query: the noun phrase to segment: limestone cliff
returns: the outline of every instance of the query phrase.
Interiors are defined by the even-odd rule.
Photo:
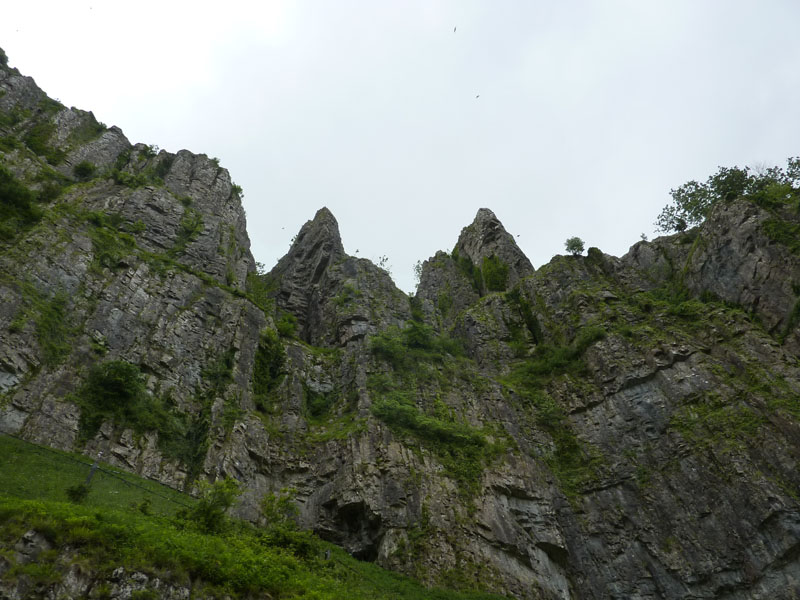
[[[698,230],[635,245],[622,259],[591,249],[586,257],[557,257],[536,271],[492,212],[482,208],[449,253],[441,252],[424,263],[416,297],[404,295],[379,266],[345,254],[334,215],[324,208],[301,229],[289,251],[268,274],[255,272],[237,187],[213,159],[183,151],[173,155],[142,144],[131,145],[119,130],[98,124],[92,115],[49,100],[28,77],[0,66],[0,162],[6,187],[23,208],[4,208],[0,245],[0,429],[52,446],[94,454],[99,451],[121,466],[180,488],[228,474],[245,488],[238,514],[256,521],[262,496],[284,488],[293,490],[301,524],[355,554],[433,583],[493,590],[520,598],[792,598],[800,586],[800,316],[800,256],[774,235],[776,219],[797,229],[800,219],[790,205],[768,210],[744,198],[721,204]],[[136,400],[163,418],[155,422],[91,402],[97,365],[133,365],[146,387],[146,398]]]

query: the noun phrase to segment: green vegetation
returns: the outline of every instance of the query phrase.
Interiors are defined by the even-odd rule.
[[[480,266],[475,265],[468,256],[461,256],[457,248],[452,250],[451,257],[459,271],[465,276],[477,294],[481,295],[486,291],[504,291],[507,285],[509,266],[494,254],[484,257]]]
[[[104,124],[99,122],[89,113],[78,112],[84,116],[82,123],[72,131],[70,133],[68,139],[69,144],[73,147],[83,145],[99,137],[107,128]]]
[[[269,398],[270,394],[274,390],[284,377],[284,367],[286,359],[286,354],[281,340],[274,330],[266,329],[261,335],[255,357],[255,362],[253,372],[253,390],[255,406],[262,412],[267,412],[270,405]]]
[[[453,298],[451,294],[445,291],[439,294],[437,302],[437,306],[443,317],[447,317],[450,312],[453,308],[454,302]]]
[[[196,240],[203,231],[204,225],[201,212],[187,206],[181,219],[175,242],[172,248],[168,252],[168,256],[175,257],[182,255],[185,251],[188,244]]]
[[[230,348],[216,357],[216,360],[209,362],[207,367],[203,370],[202,375],[204,380],[208,386],[211,393],[216,396],[220,396],[224,394],[225,389],[233,380],[233,369],[235,365],[235,348]]]
[[[362,296],[362,292],[349,283],[344,285],[340,294],[333,298],[332,302],[336,305],[342,307],[349,304]]]
[[[281,314],[275,322],[276,328],[281,337],[292,338],[296,336],[297,325],[298,323],[297,318],[292,314],[287,312]]]
[[[368,387],[373,399],[371,410],[374,415],[385,423],[398,435],[412,438],[434,454],[457,484],[464,495],[469,498],[478,491],[484,466],[503,450],[503,443],[490,443],[487,431],[473,427],[456,417],[453,411],[437,397],[432,401],[425,401],[425,393],[416,391],[429,380],[437,381],[446,390],[453,378],[464,375],[458,361],[464,361],[462,345],[456,340],[435,334],[432,328],[421,321],[421,308],[413,298],[411,302],[412,319],[404,329],[390,328],[372,337],[369,349],[374,356],[392,367],[391,374],[373,374],[368,380]]]
[[[295,489],[282,488],[279,493],[271,492],[263,497],[260,505],[263,518],[269,525],[292,529],[297,529],[297,519],[299,515],[299,510],[294,500],[296,493]]]
[[[89,486],[84,483],[80,483],[66,488],[65,492],[69,500],[74,503],[81,503],[85,500],[88,495],[89,491]]]
[[[536,344],[540,344],[544,339],[543,333],[539,321],[533,312],[532,307],[530,303],[521,291],[518,286],[505,294],[505,299],[512,307],[516,309],[533,341]],[[524,337],[521,330],[511,324],[508,324],[515,342],[525,342]]]
[[[35,564],[19,565],[12,556],[3,577],[9,581],[24,575],[35,585],[50,586],[64,578],[68,566],[61,561],[60,549],[70,548],[70,559],[101,578],[109,578],[116,568],[147,573],[172,583],[190,586],[193,594],[221,598],[226,596],[234,599],[256,597],[333,599],[347,597],[356,600],[489,599],[498,597],[474,592],[462,593],[426,588],[408,578],[356,560],[340,549],[292,526],[293,505],[289,491],[268,495],[262,504],[268,527],[258,528],[225,517],[224,508],[236,493],[236,485],[228,479],[206,487],[201,501],[105,465],[96,473],[81,505],[66,503],[66,489],[82,486],[89,469],[85,457],[47,449],[0,435],[0,476],[3,480],[3,490],[0,494],[0,544],[10,548],[29,530],[38,531],[56,550],[40,553]],[[134,598],[159,597],[157,590],[148,588],[134,592]],[[211,518],[194,521],[194,517],[208,514]],[[218,533],[206,533],[203,529],[214,529]]]
[[[0,435],[0,476],[3,482],[1,495],[22,499],[60,501],[70,500],[67,489],[84,485],[90,470],[91,459],[82,455],[40,446],[6,435]],[[125,509],[132,507],[138,509],[145,503],[150,514],[174,516],[180,508],[194,504],[193,498],[154,481],[143,479],[98,460],[100,469],[94,473],[88,491],[81,502],[88,509]]]
[[[205,481],[201,481],[199,486],[200,492],[198,501],[191,507],[179,513],[178,517],[187,519],[203,533],[219,533],[231,527],[232,523],[226,513],[233,505],[236,499],[241,493],[237,482],[229,477],[210,484]]]
[[[30,111],[17,106],[5,112],[0,113],[0,127],[7,128],[13,127],[25,119],[30,117]],[[8,138],[14,140],[14,147],[19,147],[20,145],[16,138]]]
[[[774,167],[754,175],[749,168],[734,167],[730,168],[720,167],[717,173],[709,177],[705,183],[690,181],[671,191],[672,203],[666,206],[659,215],[656,224],[659,231],[668,232],[675,231],[680,232],[703,221],[718,202],[727,201],[743,196],[764,208],[772,211],[793,205],[797,211],[800,207],[800,158],[789,158],[785,169]]]
[[[0,241],[13,239],[20,231],[28,228],[38,222],[42,216],[42,210],[34,204],[36,198],[33,192],[20,182],[9,170],[0,165]]]
[[[483,276],[480,268],[476,267],[472,260],[467,256],[461,256],[457,248],[454,248],[451,254],[451,256],[458,269],[467,279],[471,284],[476,293],[481,294],[483,289]]]
[[[371,352],[378,358],[385,361],[398,371],[413,371],[415,367],[421,363],[435,364],[444,362],[447,355],[456,356],[463,356],[463,350],[459,341],[445,336],[436,335],[431,327],[418,321],[411,321],[405,329],[391,327],[372,337],[370,345]]]
[[[565,244],[565,248],[571,255],[576,256],[582,254],[584,250],[584,243],[582,239],[578,237],[571,237],[566,240]]]
[[[86,216],[87,220],[91,227],[88,232],[93,248],[93,254],[92,267],[94,271],[100,273],[103,268],[115,269],[135,252],[136,244],[134,237],[125,230],[133,229],[123,219],[119,213],[88,212]]]
[[[605,330],[597,326],[587,326],[577,332],[573,341],[567,345],[538,344],[534,356],[513,366],[511,372],[503,379],[503,383],[520,397],[526,405],[534,410],[535,424],[550,435],[554,445],[552,452],[545,458],[553,473],[558,479],[562,490],[568,496],[575,496],[581,489],[594,480],[603,461],[596,452],[582,444],[575,434],[564,411],[545,389],[548,384],[556,378],[566,376],[578,378],[584,375],[586,367],[582,357],[586,350],[595,342],[605,337]]]
[[[186,465],[192,475],[196,474],[197,461],[203,459],[208,427],[207,416],[203,414],[193,417],[176,411],[170,400],[149,394],[146,390],[143,376],[137,366],[123,361],[107,361],[91,368],[86,379],[78,390],[71,398],[81,409],[79,424],[78,443],[83,444],[95,435],[104,421],[112,421],[117,428],[132,429],[138,436],[152,431],[158,433],[158,445],[167,457],[178,459]]]
[[[9,331],[13,333],[22,331],[27,323],[31,321],[34,323],[36,339],[40,349],[43,365],[54,366],[60,363],[69,353],[71,349],[71,340],[75,332],[72,326],[68,308],[68,295],[62,291],[56,291],[52,296],[48,296],[39,291],[32,283],[12,280],[8,282],[20,291],[23,301],[23,306],[10,325]]]
[[[148,179],[144,174],[138,173],[136,174],[126,171],[113,170],[112,173],[112,178],[116,184],[125,186],[134,189],[148,184]]]
[[[157,164],[154,171],[156,177],[163,180],[169,172],[175,160],[175,156],[165,153],[164,155]]]
[[[800,295],[799,295],[787,320],[787,322],[783,330],[779,335],[779,340],[782,344],[788,335],[800,324]]]
[[[585,352],[592,344],[606,336],[605,330],[601,326],[591,325],[583,328],[577,332],[573,341],[566,345],[556,345],[545,343],[538,343],[534,356],[528,360],[515,365],[509,378],[513,382],[525,382],[526,387],[533,387],[542,388],[556,377],[563,375],[582,376],[585,372],[585,364],[582,357]]]
[[[418,299],[411,297],[409,300],[412,318],[403,329],[396,327],[390,327],[376,335],[370,340],[370,350],[374,356],[388,363],[398,372],[414,372],[423,364],[444,363],[448,357],[458,357],[463,356],[463,347],[458,340],[445,336],[436,334],[432,327],[424,323],[422,309]]]
[[[259,308],[266,314],[271,314],[274,307],[272,296],[276,288],[276,282],[273,281],[263,272],[263,265],[257,262],[257,267],[260,265],[262,269],[260,270],[248,272],[246,279],[245,286],[247,297]]]
[[[308,385],[304,385],[303,389],[304,395],[304,404],[310,420],[314,421],[329,413],[330,410],[338,398],[337,394],[332,391],[325,392],[312,390]]]
[[[73,333],[67,311],[68,296],[62,292],[56,292],[52,297],[46,298],[39,297],[27,308],[34,317],[37,341],[43,353],[43,363],[49,366],[53,366],[61,362],[71,350],[70,339]]]
[[[146,146],[137,150],[136,160],[131,161],[132,151],[128,150],[121,153],[117,158],[110,172],[110,176],[116,184],[125,186],[133,189],[147,185],[164,186],[163,178],[169,172],[175,157],[166,153],[156,164],[150,163],[152,159],[156,158],[158,150],[157,146]],[[190,198],[186,203],[182,197],[181,200],[188,207],[191,203]],[[142,167],[141,161],[145,161],[146,166]]]
[[[483,280],[488,291],[502,291],[506,290],[509,269],[508,265],[503,262],[500,258],[493,254],[488,257],[484,257],[481,271]]]
[[[384,394],[373,402],[371,410],[374,415],[385,423],[397,434],[407,437],[411,436],[434,454],[449,476],[456,481],[462,494],[469,497],[480,491],[482,473],[485,465],[504,450],[503,444],[493,444],[488,441],[486,431],[472,427],[464,422],[458,422],[452,414],[442,406],[434,415],[424,414],[415,404],[410,394],[385,388],[385,383],[377,383],[373,380],[372,387],[377,391],[384,387]]]
[[[794,253],[800,255],[800,223],[792,223],[782,219],[774,218],[764,221],[763,230],[767,237],[774,242],[782,244],[786,246]]]
[[[84,160],[79,163],[73,167],[73,173],[79,181],[87,181],[93,178],[96,171],[96,168],[94,164],[88,161]]]
[[[115,568],[122,566],[129,572],[138,571],[162,576],[168,572],[170,581],[192,586],[193,593],[213,597],[247,598],[266,595],[277,598],[314,598],[320,600],[333,600],[337,598],[368,599],[463,599],[498,598],[490,595],[426,589],[411,579],[385,571],[374,565],[358,562],[336,547],[324,543],[304,532],[261,530],[242,524],[217,534],[203,533],[174,520],[144,515],[133,511],[95,510],[63,503],[24,501],[13,498],[0,498],[0,537],[5,545],[12,545],[30,528],[44,535],[56,548],[73,547],[83,568],[93,570],[103,577],[110,577]],[[35,583],[47,585],[59,580],[62,572],[56,552],[39,555],[35,569],[16,564],[4,575],[10,579],[25,574]],[[323,559],[323,548],[331,551],[331,560]]]
[[[55,125],[50,121],[40,121],[34,125],[23,139],[23,141],[28,148],[36,154],[43,157],[52,165],[59,165],[64,159],[66,153],[62,150],[49,145],[49,142],[55,132]]]
[[[59,197],[62,193],[72,182],[65,176],[46,165],[45,164],[33,179],[39,186],[39,190],[37,193],[37,201],[41,203],[47,203],[52,201]]]
[[[707,392],[690,398],[685,406],[674,414],[669,422],[671,426],[696,447],[705,449],[722,448],[729,450],[741,447],[748,438],[752,438],[765,422],[764,418],[735,394],[729,396],[715,392]]]
[[[79,426],[79,441],[84,442],[94,436],[104,421],[110,420],[119,426],[132,429],[139,434],[160,429],[163,421],[170,418],[163,406],[154,398],[147,393],[143,377],[138,367],[125,361],[109,361],[93,367],[75,396],[81,411]]]

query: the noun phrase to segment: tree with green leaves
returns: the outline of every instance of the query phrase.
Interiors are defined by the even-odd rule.
[[[584,250],[584,242],[581,238],[577,237],[572,237],[567,239],[565,243],[565,247],[566,251],[575,256],[582,254]]]
[[[671,191],[672,203],[663,208],[655,223],[658,231],[667,232],[680,232],[703,222],[715,205],[721,201],[727,202],[745,196],[760,204],[769,204],[780,203],[796,195],[800,186],[800,158],[789,158],[786,170],[779,167],[763,169],[755,173],[748,168],[730,167],[719,167],[717,172],[702,183],[692,180]]]

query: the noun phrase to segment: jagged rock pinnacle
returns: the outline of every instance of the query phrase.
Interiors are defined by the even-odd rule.
[[[304,257],[320,250],[328,254],[344,254],[344,249],[342,243],[337,220],[327,207],[323,207],[318,210],[313,219],[305,223],[296,237],[289,252],[278,264],[288,257],[296,258],[298,250]]]
[[[295,238],[288,253],[282,257],[270,272],[270,276],[279,282],[278,294],[276,299],[279,307],[298,316],[302,326],[313,290],[322,280],[328,266],[344,256],[344,252],[337,221],[329,209],[323,207],[317,211],[314,218],[304,224]]]
[[[533,274],[535,270],[529,260],[519,248],[513,238],[505,229],[500,221],[492,211],[487,208],[480,208],[477,213],[473,223],[462,230],[455,248],[459,255],[469,257],[475,265],[480,266],[485,258],[490,258],[493,254],[509,267],[508,276],[508,283],[509,287],[515,284],[518,280]]]

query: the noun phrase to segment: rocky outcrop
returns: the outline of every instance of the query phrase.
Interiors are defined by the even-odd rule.
[[[790,209],[768,210],[751,201],[743,199],[718,204],[701,227],[686,233],[657,240],[651,244],[638,242],[622,260],[646,273],[658,285],[676,276],[693,294],[710,296],[741,307],[758,316],[769,331],[783,338],[796,352],[800,350],[797,327],[800,302],[800,256],[778,241],[774,232],[797,220],[797,212]]]
[[[482,207],[477,213],[473,223],[463,229],[451,255],[440,252],[422,264],[416,296],[421,302],[428,316],[429,322],[440,329],[446,329],[453,325],[458,314],[467,307],[472,306],[479,297],[489,292],[503,291],[513,288],[520,280],[533,274],[535,269],[491,210]]]
[[[275,290],[275,299],[278,309],[296,318],[300,337],[311,344],[345,346],[348,342],[363,339],[366,334],[403,322],[410,315],[407,297],[397,289],[387,272],[377,267],[367,260],[348,256],[344,253],[336,219],[327,208],[321,208],[313,219],[305,224],[295,238],[289,251],[266,276]]]
[[[44,215],[0,241],[0,428],[37,442],[93,454],[100,451],[117,465],[180,487],[200,478],[235,477],[243,486],[238,515],[258,523],[265,494],[287,490],[299,510],[298,522],[360,557],[435,582],[482,588],[521,598],[791,598],[799,583],[800,457],[797,256],[781,234],[798,226],[796,213],[764,209],[745,198],[719,206],[698,230],[638,244],[621,260],[591,249],[587,257],[557,257],[536,272],[491,211],[482,208],[448,255],[442,251],[424,263],[416,298],[398,291],[387,273],[367,260],[346,256],[334,216],[324,207],[300,231],[289,251],[266,276],[255,273],[238,193],[227,172],[205,156],[129,144],[118,130],[96,127],[87,114],[49,102],[32,81],[0,68],[1,107],[16,118],[2,121],[3,167],[40,196]],[[184,429],[165,446],[166,430],[138,431],[108,416],[87,440],[79,435],[86,404],[78,395],[93,365],[122,360],[140,370],[153,406],[169,407]],[[161,590],[181,598],[183,589],[149,581],[135,588],[135,574],[121,573],[113,585],[121,590]],[[77,576],[66,596],[88,593],[87,580]],[[8,597],[32,597],[33,591],[6,587]],[[87,122],[96,131],[76,135]],[[46,194],[43,179],[59,188]],[[74,168],[86,160],[96,171]]]
[[[0,429],[61,448],[72,449],[78,436],[80,410],[69,400],[93,364],[121,359],[140,367],[152,396],[166,399],[188,419],[202,416],[212,432],[225,403],[248,405],[250,380],[259,331],[267,325],[265,315],[244,297],[246,275],[254,269],[241,202],[226,171],[205,156],[182,151],[174,155],[139,144],[131,146],[118,129],[100,127],[89,113],[66,108],[47,99],[30,79],[1,68],[4,110],[15,117],[4,124],[3,138],[23,141],[6,144],[2,164],[34,190],[45,180],[53,189],[43,221],[2,244],[0,255],[0,332],[0,381],[5,393],[0,406]],[[183,483],[188,466],[162,454],[153,436],[134,436],[108,424],[83,448],[87,452],[103,451],[120,465],[179,487]],[[208,380],[210,366],[231,355],[229,387],[212,386]],[[70,162],[91,162],[87,182],[68,185],[75,177]],[[53,167],[64,175],[53,175]]]
[[[512,236],[508,233],[492,211],[486,208],[480,208],[477,213],[473,223],[462,229],[454,250],[458,255],[468,257],[477,267],[482,267],[485,260],[495,257],[504,265],[508,266],[506,287],[512,287],[519,280],[532,274],[534,269],[529,260],[518,247]]]
[[[71,599],[100,597],[119,600],[139,597],[154,598],[165,598],[171,600],[186,600],[190,598],[210,598],[214,596],[203,594],[203,582],[181,583],[138,571],[129,572],[123,567],[116,568],[110,575],[86,568],[82,563],[79,548],[53,548],[44,536],[35,530],[29,530],[15,543],[12,557],[0,557],[0,596],[9,600],[21,600],[29,598],[52,598]],[[55,567],[49,577],[34,578],[27,574],[17,574],[12,577],[3,577],[15,567],[21,567],[36,562],[39,555],[44,552],[51,553],[47,560]]]

